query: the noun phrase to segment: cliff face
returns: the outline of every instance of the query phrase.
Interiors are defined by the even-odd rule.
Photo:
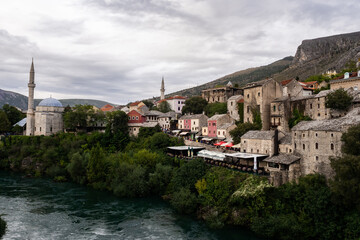
[[[275,79],[282,80],[298,76],[301,81],[312,75],[320,74],[325,72],[329,69],[334,69],[338,71],[342,70],[350,60],[357,60],[360,56],[360,32],[353,32],[355,33],[344,34],[303,41],[301,45],[298,47],[294,58],[289,68],[280,73],[275,75]]]

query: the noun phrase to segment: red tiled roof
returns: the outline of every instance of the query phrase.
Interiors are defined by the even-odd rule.
[[[317,81],[313,81],[309,82],[301,82],[307,85],[311,85],[317,83]]]
[[[137,101],[132,103],[131,102],[130,106],[136,106],[141,103],[140,101]]]
[[[281,82],[281,85],[284,86],[291,82],[293,79],[287,79],[289,80],[285,80]]]
[[[111,110],[115,107],[109,104],[107,104],[105,105],[102,107],[101,106],[101,111],[106,112]]]
[[[241,100],[237,101],[237,103],[244,103],[244,99],[239,99]]]

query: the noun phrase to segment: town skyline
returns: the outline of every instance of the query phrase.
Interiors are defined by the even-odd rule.
[[[117,1],[62,1],[55,4],[47,1],[37,0],[30,3],[23,1],[14,2],[6,0],[0,12],[0,41],[1,45],[0,52],[2,56],[0,69],[1,89],[28,95],[27,89],[28,75],[32,57],[34,57],[36,90],[34,98],[46,98],[51,95],[56,99],[73,98],[88,98],[107,101],[116,104],[125,104],[132,101],[160,95],[161,79],[164,75],[166,94],[205,83],[236,71],[268,64],[290,55],[294,56],[297,47],[303,40],[356,31],[356,25],[350,22],[358,22],[358,16],[349,14],[348,8],[355,12],[360,6],[354,1],[305,1],[294,3],[286,1],[275,1],[271,5],[265,1],[250,3],[246,1],[214,1],[144,1],[140,3]]]

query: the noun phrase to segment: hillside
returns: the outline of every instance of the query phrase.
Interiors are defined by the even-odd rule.
[[[238,84],[240,87],[250,82],[261,80],[268,77],[272,77],[278,81],[297,77],[301,80],[304,80],[310,76],[324,73],[330,69],[334,69],[339,72],[344,68],[347,63],[351,60],[357,61],[360,57],[360,32],[350,33],[337,35],[301,41],[303,42],[297,49],[295,57],[290,56],[265,66],[251,68],[233,73],[199,86],[175,92],[167,95],[168,96],[178,95],[189,96],[200,95],[202,90],[224,84],[230,81],[234,84]]]
[[[17,93],[0,89],[0,109],[3,105],[8,104],[17,107],[23,110],[27,110],[27,96]],[[93,105],[99,108],[109,103],[104,101],[99,100],[85,99],[59,99],[59,100],[63,105],[64,106],[70,105],[71,107],[76,105],[79,104],[86,104]],[[36,107],[42,99],[35,99],[34,102]]]
[[[302,41],[302,44],[298,47],[294,58],[289,68],[286,69],[280,73],[274,75],[275,80],[282,80],[297,77],[301,80],[304,80],[310,76],[324,73],[329,69],[334,69],[339,72],[345,67],[345,64],[352,60],[357,61],[360,57],[360,32],[355,32],[353,33],[343,34]]]
[[[268,65],[264,66],[257,67],[251,68],[233,73],[220,78],[199,86],[179,91],[166,95],[167,97],[177,95],[188,96],[201,95],[201,90],[202,90],[214,87],[217,85],[225,85],[229,80],[234,84],[232,85],[238,84],[240,87],[250,82],[258,81],[268,77],[270,77],[276,73],[278,73],[289,67],[293,60],[293,56],[289,56]]]

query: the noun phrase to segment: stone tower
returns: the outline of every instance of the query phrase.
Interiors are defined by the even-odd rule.
[[[161,94],[160,100],[166,99],[165,98],[165,94],[164,81],[164,77],[162,77],[161,90],[160,88]]]
[[[35,74],[33,60],[32,60],[30,72],[30,74],[28,86],[29,90],[28,103],[27,118],[26,135],[29,136],[33,136],[34,134],[35,117],[34,104],[34,89],[36,85],[35,86],[34,80]]]

